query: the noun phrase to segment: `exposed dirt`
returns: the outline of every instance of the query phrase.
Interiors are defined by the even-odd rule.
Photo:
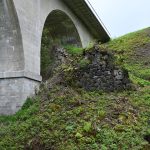
[[[150,43],[148,43],[144,45],[143,46],[136,49],[136,53],[135,54],[137,61],[139,60],[144,62],[145,65],[150,66]]]

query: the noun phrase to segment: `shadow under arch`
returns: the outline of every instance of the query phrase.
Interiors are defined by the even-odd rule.
[[[0,72],[4,72],[7,73],[8,71],[8,75],[12,72],[16,72],[24,70],[24,54],[22,40],[21,31],[19,23],[19,21],[16,10],[13,0],[12,1],[8,0],[0,0],[0,22],[1,26],[0,31],[0,54],[1,52],[0,59]],[[4,76],[0,77],[0,78],[4,78],[2,77]]]
[[[53,54],[54,54],[53,49],[53,47],[58,46],[62,47],[69,46],[82,47],[82,45],[80,37],[76,27],[71,19],[64,11],[60,10],[54,10],[47,16],[43,29],[41,44],[41,76],[43,77],[43,81],[44,80],[48,79],[49,75],[49,70],[50,66],[54,63]]]

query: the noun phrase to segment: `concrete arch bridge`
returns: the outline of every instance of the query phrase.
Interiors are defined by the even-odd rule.
[[[105,42],[109,40],[109,36],[106,30],[90,8],[86,1],[82,0],[0,0],[0,115],[6,115],[13,114],[21,108],[25,101],[28,96],[34,94],[35,88],[43,80],[40,73],[41,51],[41,44],[42,34],[45,27],[50,28],[51,30],[51,35],[50,35],[53,40],[58,39],[62,42],[68,42],[75,43],[84,47],[88,45],[92,40],[97,39],[101,41],[101,42]]]

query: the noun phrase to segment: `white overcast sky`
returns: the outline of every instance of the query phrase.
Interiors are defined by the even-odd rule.
[[[107,28],[110,33],[112,38],[120,36],[125,34],[131,32],[150,26],[150,0],[89,0],[92,5]]]

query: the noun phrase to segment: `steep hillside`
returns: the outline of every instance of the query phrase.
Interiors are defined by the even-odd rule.
[[[108,49],[116,55],[116,64],[122,65],[124,67],[129,71],[130,78],[134,84],[135,88],[132,90],[120,92],[110,92],[96,91],[88,92],[83,89],[71,86],[62,82],[61,76],[57,74],[41,85],[39,93],[33,98],[29,98],[23,108],[15,116],[0,117],[0,150],[17,150],[21,149],[34,150],[150,150],[150,58],[149,60],[150,52],[150,28],[149,28],[133,33],[124,36],[113,40],[106,44],[100,46]],[[80,59],[81,49],[76,49],[71,47],[67,47],[69,54],[70,52],[75,59]],[[64,66],[66,72],[73,69],[69,66]],[[86,62],[81,61],[81,65],[86,65]]]
[[[131,73],[132,77],[133,78],[138,80],[138,78],[145,79],[143,80],[150,81],[150,27],[133,33],[131,33],[117,39],[113,40],[108,43],[106,47],[107,47],[113,51],[118,59],[117,58],[117,62],[121,64]],[[149,85],[149,82],[146,82],[144,83]]]

